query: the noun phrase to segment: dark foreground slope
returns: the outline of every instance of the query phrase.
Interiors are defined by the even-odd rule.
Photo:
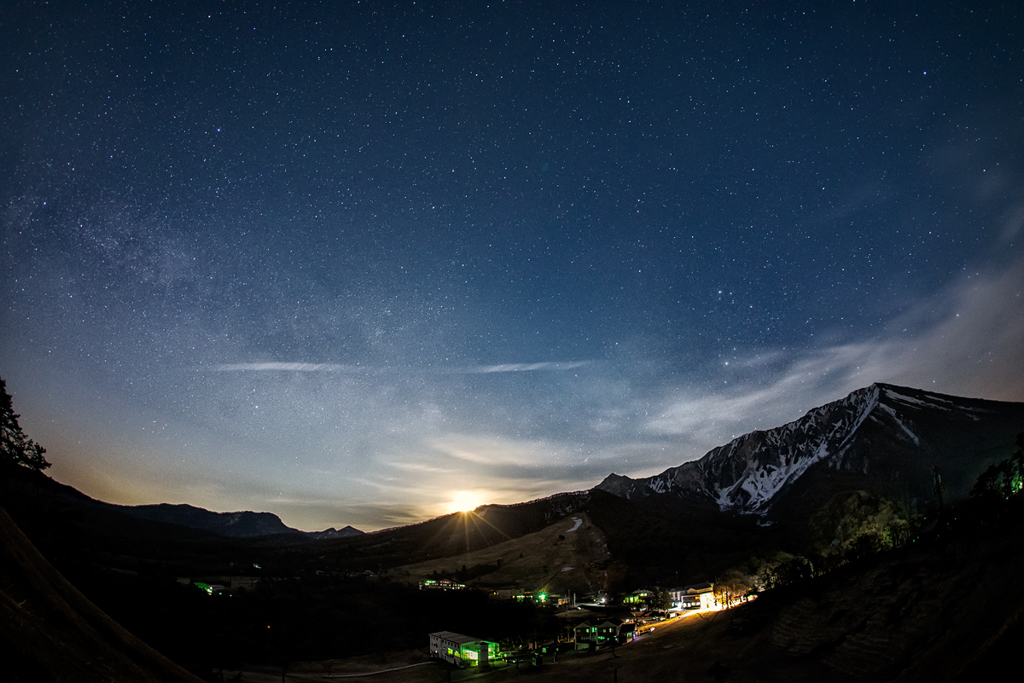
[[[772,594],[737,612],[752,633],[750,654],[772,655],[800,670],[804,664],[855,680],[878,681],[989,680],[1014,658],[1024,629],[1024,585],[1015,579],[1024,571],[1024,547],[1021,543],[1024,506],[1019,502],[996,519],[961,508],[956,521],[938,537],[926,538],[899,551],[865,559],[819,579]],[[753,677],[749,680],[776,680],[768,677]]]
[[[130,634],[87,599],[48,563],[0,507],[0,649],[6,681],[123,681],[127,682],[168,681],[195,683],[199,680]]]

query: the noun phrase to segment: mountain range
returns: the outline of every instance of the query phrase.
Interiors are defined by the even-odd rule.
[[[1024,404],[955,397],[893,385],[877,383],[811,410],[799,419],[771,430],[750,432],[712,450],[700,459],[669,468],[657,475],[636,479],[612,473],[587,494],[602,491],[632,501],[665,497],[677,499],[696,509],[755,516],[768,523],[799,499],[819,501],[838,490],[859,489],[902,499],[916,508],[936,503],[938,482],[947,499],[963,498],[986,467],[1011,453],[1016,433],[1024,432]],[[352,527],[305,533],[286,526],[275,514],[264,512],[217,513],[188,505],[160,504],[120,508],[138,519],[169,523],[237,539],[280,534],[302,534],[311,539],[340,539],[364,533]],[[551,507],[544,516],[549,522],[578,510],[591,495],[560,494],[518,506]]]
[[[449,575],[461,567],[464,577],[488,583],[538,584],[577,590],[619,578],[627,583],[664,580],[668,576],[693,580],[783,548],[797,548],[808,539],[810,519],[832,501],[855,492],[896,501],[915,512],[935,511],[940,502],[966,497],[981,472],[1014,452],[1016,435],[1024,431],[1024,404],[962,398],[886,384],[873,384],[811,411],[799,419],[773,429],[745,434],[695,460],[642,479],[612,474],[594,488],[510,505],[484,505],[469,513],[456,513],[415,524],[365,534],[351,527],[308,533],[290,529],[273,513],[244,512],[218,513],[186,505],[117,506],[97,501],[41,475],[32,484],[7,482],[7,507],[23,527],[42,526],[39,504],[60,524],[73,526],[76,543],[89,543],[101,564],[117,563],[132,569],[158,564],[181,574],[227,571],[241,554],[264,567],[279,562],[289,566],[337,571],[400,570],[412,578],[436,572]]]

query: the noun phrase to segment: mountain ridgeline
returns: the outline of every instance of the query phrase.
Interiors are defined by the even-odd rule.
[[[456,545],[439,542],[449,534],[432,535],[430,556],[482,547],[540,529],[578,511],[587,511],[606,494],[635,503],[651,503],[640,507],[672,516],[749,516],[762,525],[814,511],[838,492],[860,490],[903,501],[918,510],[937,504],[939,480],[946,500],[965,498],[981,472],[1013,451],[1015,436],[1024,430],[1024,404],[962,398],[886,384],[874,384],[812,410],[799,419],[771,430],[750,432],[712,450],[700,459],[669,468],[655,476],[636,479],[612,473],[595,488],[511,505],[483,505],[476,511],[502,533],[477,532],[478,540],[459,531]],[[230,538],[278,537],[314,540],[341,540],[363,535],[352,527],[304,533],[284,525],[275,514],[263,512],[218,513],[188,505],[163,505],[109,506],[137,519],[174,525]],[[369,535],[413,538],[420,527],[446,526],[452,516]],[[379,540],[366,539],[367,544],[378,547]]]
[[[454,513],[419,523],[365,534],[352,528],[306,533],[288,528],[272,513],[217,513],[185,505],[120,506],[101,503],[36,472],[6,484],[9,510],[25,528],[40,525],[38,509],[42,500],[48,515],[66,517],[70,537],[90,547],[98,564],[117,564],[131,570],[152,565],[155,554],[161,567],[181,574],[229,571],[235,555],[245,555],[261,566],[358,572],[419,566],[406,572],[449,573],[459,568],[485,582],[526,584],[537,581],[568,590],[582,590],[627,574],[626,582],[702,580],[711,573],[787,548],[800,552],[821,529],[814,524],[815,515],[855,494],[905,507],[909,514],[935,511],[941,502],[965,498],[982,472],[1014,452],[1016,435],[1024,431],[1024,404],[962,398],[876,383],[811,411],[799,419],[774,429],[752,432],[655,476],[634,479],[612,473],[595,488],[509,505],[482,505],[469,515]],[[530,564],[541,533],[566,552]]]
[[[159,505],[119,506],[123,512],[138,519],[175,525],[231,538],[249,538],[278,535],[302,537],[317,540],[343,538],[363,534],[360,530],[347,526],[340,530],[333,528],[317,532],[305,532],[286,526],[276,514],[265,512],[256,512],[248,511],[220,513],[185,504],[157,504]]]
[[[667,469],[660,474],[638,480],[612,473],[596,488],[630,500],[667,496],[719,511],[755,515],[771,520],[801,500],[820,500],[839,490],[862,489],[902,499],[916,507],[937,503],[938,481],[947,500],[966,497],[977,478],[989,465],[1011,453],[1015,435],[1024,430],[1024,404],[960,398],[885,384],[874,384],[810,411],[798,420],[770,430],[752,432],[714,449],[698,460]]]

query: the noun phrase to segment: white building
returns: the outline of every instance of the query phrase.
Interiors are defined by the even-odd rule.
[[[669,591],[673,606],[682,609],[706,610],[711,609],[715,606],[714,590],[712,583],[704,583],[673,589]]]
[[[486,666],[493,660],[497,659],[498,654],[497,643],[452,632],[442,631],[429,634],[430,643],[429,648],[431,657],[438,658],[460,667],[473,666]]]

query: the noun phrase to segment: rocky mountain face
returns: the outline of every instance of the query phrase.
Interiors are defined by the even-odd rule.
[[[633,501],[666,495],[717,510],[768,516],[789,498],[810,496],[810,489],[861,488],[899,497],[913,504],[930,504],[937,501],[936,480],[947,499],[964,497],[977,477],[988,465],[1007,456],[1013,450],[1014,436],[1024,430],[1024,404],[960,398],[885,384],[875,384],[810,411],[800,419],[772,430],[751,432],[713,450],[700,459],[670,468],[656,476],[640,479],[611,474],[596,488]]]

